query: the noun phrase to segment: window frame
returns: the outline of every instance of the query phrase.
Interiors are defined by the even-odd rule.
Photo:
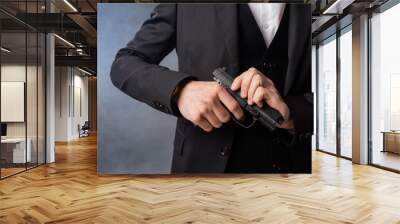
[[[348,160],[352,160],[353,158],[342,155],[341,150],[341,130],[340,107],[341,100],[340,93],[341,70],[340,63],[340,41],[341,36],[348,32],[352,32],[352,22],[348,22],[342,27],[337,27],[335,32],[323,39],[318,40],[316,44],[316,70],[315,68],[316,76],[316,123],[316,151],[322,152],[328,154],[341,158]],[[320,84],[319,63],[319,48],[322,43],[326,44],[331,41],[336,41],[336,103],[336,149],[335,153],[330,152],[326,150],[320,148],[319,135],[320,132],[319,127],[319,114],[320,110],[319,99],[320,95],[319,88]],[[342,20],[348,21],[348,17],[344,17]],[[340,19],[337,23],[343,22]],[[336,24],[333,25],[336,26]]]

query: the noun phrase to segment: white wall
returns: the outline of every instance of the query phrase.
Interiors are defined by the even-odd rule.
[[[79,136],[78,129],[78,125],[83,125],[85,121],[88,121],[88,77],[86,76],[81,76],[82,73],[79,73],[77,76],[75,72],[74,79],[74,84],[73,82],[74,90],[73,95],[74,103],[74,108],[72,108],[72,113],[71,128],[72,126],[71,134],[73,138],[78,138]]]
[[[37,105],[36,82],[36,66],[28,66],[16,64],[6,64],[1,66],[1,81],[5,82],[10,81],[26,82],[25,78],[26,74],[28,79],[27,96],[27,105],[28,135],[34,132],[36,136],[36,124],[37,118],[36,109]],[[7,122],[7,133],[8,137],[25,137],[25,122]],[[1,108],[2,110],[6,110],[6,108]]]
[[[25,64],[23,65],[15,64],[1,65],[1,81],[7,82],[10,81],[26,82],[25,77],[26,73],[26,69]],[[10,122],[12,123],[7,123],[7,136],[10,137],[25,137],[25,123],[23,122]],[[32,70],[32,66],[28,67],[28,74],[30,74],[29,70]],[[1,110],[6,110],[6,108],[1,108]]]
[[[69,82],[70,77],[68,75],[68,71],[69,71],[67,67],[56,67],[55,70],[55,141],[64,141],[68,140],[68,118],[69,114],[68,107],[69,107],[68,100],[69,100],[68,91],[70,80]]]
[[[86,76],[76,68],[68,67],[56,67],[55,96],[55,141],[67,141],[79,138],[78,125],[83,125],[88,119],[88,77]]]
[[[10,64],[8,65],[2,65],[1,68],[1,81],[18,81],[25,82],[25,76],[26,74],[25,70],[26,68],[24,63],[24,65],[14,64]],[[25,122],[10,122],[12,123],[7,123],[7,137],[25,137]],[[1,110],[5,110],[7,108],[1,108]],[[30,70],[29,66],[27,70]]]
[[[25,66],[25,64],[12,63],[14,64],[3,64],[1,67],[1,82],[24,82],[26,86],[26,104],[22,108],[22,113],[26,113],[26,120],[21,122],[7,122],[7,137],[12,138],[23,138],[26,136],[30,140],[33,162],[36,162],[36,158],[38,158],[40,163],[44,162],[44,150],[45,141],[44,137],[45,133],[44,128],[45,123],[44,118],[44,84],[43,80],[44,76],[41,66],[31,65]],[[0,108],[3,112],[11,108]],[[40,156],[36,156],[38,152]],[[14,111],[7,111],[12,113]],[[3,95],[2,97],[8,97]]]

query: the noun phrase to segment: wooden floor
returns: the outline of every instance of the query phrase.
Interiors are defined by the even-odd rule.
[[[398,154],[390,152],[383,152],[378,150],[374,150],[373,155],[373,161],[374,163],[382,166],[391,168],[396,170],[400,170],[400,154]]]
[[[351,162],[318,152],[313,153],[313,175],[271,175],[187,176],[97,176],[96,171],[96,139],[92,137],[80,141],[57,145],[55,164],[43,166],[0,181],[0,223],[174,223],[327,223],[400,223],[400,175],[368,166],[351,165]]]
[[[1,175],[2,179],[4,177],[10,176],[17,173],[22,172],[26,170],[24,166],[23,168],[1,168]]]

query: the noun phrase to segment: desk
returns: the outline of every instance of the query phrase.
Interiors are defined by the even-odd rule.
[[[400,131],[385,131],[380,133],[383,133],[383,148],[382,152],[390,152],[400,154]]]
[[[1,139],[2,150],[1,155],[6,161],[6,163],[22,163],[31,162],[31,146],[32,142],[30,138],[27,139],[27,148],[25,151],[25,138],[7,138],[5,139]]]

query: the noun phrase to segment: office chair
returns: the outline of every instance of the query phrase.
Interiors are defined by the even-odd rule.
[[[85,122],[80,128],[80,125],[78,124],[79,138],[83,137],[87,137],[89,134],[90,124],[89,126],[89,121],[85,121]]]

